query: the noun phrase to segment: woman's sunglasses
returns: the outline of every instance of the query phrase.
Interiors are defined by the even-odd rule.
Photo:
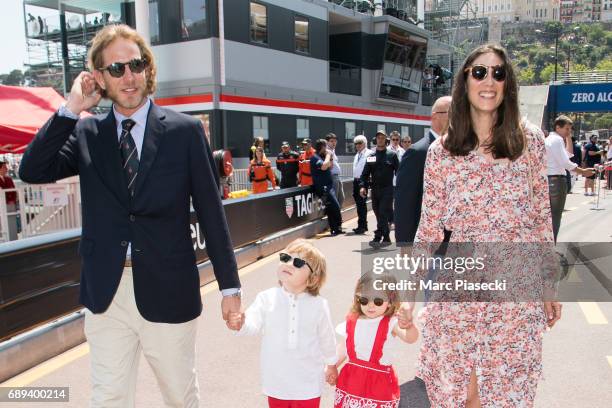
[[[148,64],[147,60],[143,58],[139,58],[137,59],[133,59],[129,62],[125,63],[116,62],[104,68],[98,69],[101,71],[108,71],[111,76],[117,78],[121,78],[125,73],[125,69],[126,65],[129,66],[130,70],[133,74],[138,74],[143,72],[147,68]]]
[[[465,73],[470,72],[472,76],[475,80],[480,81],[484,80],[487,76],[489,72],[489,67],[492,71],[492,77],[495,81],[500,82],[504,81],[506,77],[506,69],[504,65],[487,66],[485,65],[477,64],[472,66],[465,69]]]
[[[363,306],[367,306],[369,304],[370,300],[369,298],[364,296],[356,295],[356,298],[359,303]],[[382,306],[386,300],[385,299],[376,297],[372,300],[375,306]]]
[[[309,264],[304,260],[300,258],[294,257],[286,253],[280,253],[279,256],[280,257],[280,261],[284,263],[289,263],[293,258],[293,266],[297,268],[302,268],[305,264],[313,273],[313,271]]]

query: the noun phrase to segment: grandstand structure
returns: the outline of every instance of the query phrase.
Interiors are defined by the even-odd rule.
[[[472,49],[488,40],[489,23],[487,18],[478,17],[478,6],[476,0],[425,0],[425,30],[432,32],[432,39],[451,46],[454,50],[452,61],[448,61],[448,65],[453,73],[456,67]],[[444,63],[444,61],[437,61],[437,63]]]

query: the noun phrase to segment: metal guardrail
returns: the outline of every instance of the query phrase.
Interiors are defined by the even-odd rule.
[[[13,189],[3,189],[0,195],[0,242],[5,242],[52,232],[81,227],[80,190],[80,185],[78,181],[70,181],[50,184],[34,185],[26,184]],[[6,204],[6,193],[16,192],[18,198],[16,209]]]
[[[14,189],[3,189],[0,195],[0,242],[7,242],[54,232],[68,230],[81,227],[80,186],[78,179],[72,181],[38,185],[25,184]],[[252,183],[249,179],[248,169],[234,169],[231,179],[230,191],[252,190]],[[18,196],[18,208],[8,208],[6,202],[6,193],[16,192]],[[340,163],[342,178],[352,178],[352,162]],[[61,199],[59,205],[49,205],[52,197],[44,197],[50,194]],[[279,172],[273,167],[276,176],[279,177]]]
[[[249,180],[248,169],[234,169],[233,174],[231,179],[230,190],[232,192],[242,190],[252,190],[252,182]],[[341,178],[352,178],[352,162],[345,162],[339,163],[341,170]],[[278,177],[279,173],[276,167],[272,167],[276,177]]]
[[[609,71],[595,71],[565,72],[557,75],[557,83],[607,83],[612,82],[612,71],[608,70]]]

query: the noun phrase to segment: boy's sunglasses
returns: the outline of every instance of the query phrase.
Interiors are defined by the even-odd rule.
[[[490,68],[492,71],[492,77],[495,81],[500,82],[504,81],[506,77],[506,69],[504,65],[487,66],[485,65],[477,64],[470,67],[466,68],[464,72],[471,72],[472,77],[476,80],[480,81],[484,80],[487,76]]]
[[[104,68],[98,69],[101,71],[108,71],[111,76],[117,78],[121,78],[125,73],[125,68],[127,64],[129,66],[130,70],[133,74],[138,74],[143,72],[147,68],[148,64],[147,60],[143,58],[139,58],[137,59],[133,59],[129,62],[125,63],[116,62]]]
[[[363,306],[367,306],[369,304],[370,300],[369,298],[364,296],[356,295],[356,298],[359,303]],[[386,300],[381,298],[376,297],[372,300],[375,306],[382,306],[383,304]]]
[[[280,257],[280,261],[284,263],[289,263],[293,258],[293,266],[297,268],[302,268],[305,264],[313,273],[313,271],[309,264],[304,260],[300,258],[294,257],[286,253],[280,253],[279,256]]]

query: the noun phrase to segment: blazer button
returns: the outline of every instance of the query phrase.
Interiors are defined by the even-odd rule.
[[[137,219],[136,218],[134,215],[130,214],[129,216],[129,220],[133,222]]]
[[[120,245],[121,243],[121,247],[122,246],[124,247],[128,245],[128,242],[126,241],[121,241]]]

